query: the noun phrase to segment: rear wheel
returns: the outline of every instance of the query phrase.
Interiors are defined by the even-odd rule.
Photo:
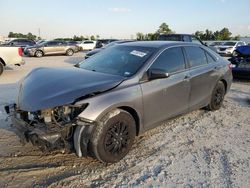
[[[123,110],[117,109],[112,111],[103,117],[99,125],[95,129],[91,138],[91,143],[92,151],[96,158],[103,162],[108,163],[113,163],[117,162],[123,158],[127,154],[131,148],[136,134],[136,124],[134,119],[131,114]]]
[[[215,111],[213,110],[217,110],[222,106],[225,94],[225,87],[223,83],[224,82],[219,81],[216,85],[213,91],[211,99],[210,104],[207,106],[208,110]]]
[[[0,60],[0,76],[2,74],[4,70],[4,66],[2,62]]]
[[[68,56],[72,56],[74,53],[75,52],[71,49],[68,49],[66,52],[67,57]]]
[[[39,58],[43,56],[43,52],[41,50],[37,50],[35,53],[35,57],[39,57]]]

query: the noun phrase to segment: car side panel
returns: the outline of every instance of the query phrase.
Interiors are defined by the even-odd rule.
[[[150,82],[141,83],[142,93],[143,93],[144,115],[144,125],[146,129],[151,129],[154,125],[178,114],[182,113],[188,109],[189,94],[190,90],[190,86],[189,79],[187,78],[188,72],[186,69],[186,71],[172,75],[168,78],[149,81]]]
[[[223,66],[220,65],[211,63],[211,64],[204,65],[199,67],[195,67],[191,69],[190,70],[190,77],[191,75],[190,83],[191,87],[190,98],[190,108],[196,108],[204,106],[208,104],[214,87],[216,83],[220,76],[219,72],[218,74],[218,70]],[[217,70],[217,65],[218,67],[218,69]]]

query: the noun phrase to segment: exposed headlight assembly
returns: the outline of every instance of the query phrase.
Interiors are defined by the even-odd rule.
[[[89,104],[84,104],[80,106],[74,105],[70,105],[62,106],[51,109],[42,110],[41,113],[41,117],[44,121],[46,123],[54,123],[61,126],[72,122],[88,105]]]

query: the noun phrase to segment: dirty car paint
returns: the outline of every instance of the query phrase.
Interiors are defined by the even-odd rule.
[[[34,112],[40,110],[57,107],[63,105],[71,104],[79,98],[90,94],[103,92],[113,88],[120,84],[125,78],[120,76],[107,74],[81,69],[73,68],[69,69],[61,68],[39,68],[34,70],[25,77],[22,81],[20,85],[18,96],[18,108],[24,111]]]

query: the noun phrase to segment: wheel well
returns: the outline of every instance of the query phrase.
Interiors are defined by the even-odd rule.
[[[224,84],[225,90],[226,92],[227,90],[227,82],[223,79],[219,80]]]
[[[38,51],[42,52],[43,56],[44,54],[45,53],[41,50],[39,49],[34,52],[36,53]]]
[[[137,113],[133,108],[126,106],[121,106],[123,107],[118,107],[121,109],[126,111],[132,115],[136,123],[136,135],[138,136],[140,129],[140,121],[139,117]]]
[[[0,62],[5,66],[6,66],[6,64],[2,58],[0,58]]]

